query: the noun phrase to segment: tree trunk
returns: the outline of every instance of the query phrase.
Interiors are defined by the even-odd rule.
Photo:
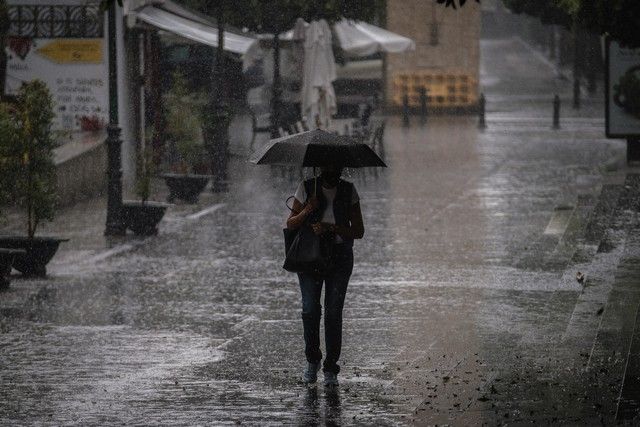
[[[160,63],[161,48],[159,36],[156,31],[150,31],[147,33],[148,39],[148,56],[145,63],[148,73],[150,104],[150,108],[152,116],[153,130],[151,137],[152,161],[154,165],[158,166],[161,162],[163,155],[164,142],[163,137],[165,133],[165,118],[163,113],[162,90],[162,79]]]
[[[0,99],[4,99],[7,67],[7,57],[5,49],[6,45],[9,27],[10,23],[9,24],[8,8],[5,0],[0,0]]]
[[[547,34],[548,48],[548,52],[549,58],[554,61],[557,57],[556,40],[555,30],[555,26],[552,26],[548,32]]]
[[[580,83],[580,64],[582,58],[580,52],[580,32],[577,23],[574,23],[573,28],[573,46],[574,50],[573,51],[573,109],[580,109],[580,94],[581,90]]]
[[[590,95],[594,95],[597,91],[597,77],[602,66],[600,56],[600,41],[598,36],[592,33],[589,33],[586,40],[588,48],[587,49],[588,60],[587,69],[587,89]]]
[[[280,70],[280,47],[279,34],[275,33],[273,40],[274,63],[273,76],[272,95],[271,132],[271,136],[275,138],[278,136],[278,129],[281,125],[281,98],[282,92]]]

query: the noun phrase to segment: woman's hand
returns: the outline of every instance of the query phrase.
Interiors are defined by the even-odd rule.
[[[311,197],[304,205],[294,198],[293,205],[291,212],[287,220],[287,228],[292,229],[296,229],[300,227],[304,222],[307,217],[319,207],[319,200],[315,197]]]
[[[319,206],[319,201],[317,197],[313,196],[308,199],[308,200],[305,206],[305,210],[307,208],[309,213],[315,211]]]
[[[311,224],[312,229],[315,234],[319,236],[320,235],[322,235],[325,231],[325,227],[323,223],[318,223],[320,222]]]
[[[330,231],[331,227],[332,224],[317,222],[319,223],[315,223],[311,224],[312,229],[315,234],[317,235],[321,235],[326,233]]]
[[[334,234],[336,226],[334,224],[321,222],[323,223],[315,223],[311,225],[311,226],[313,230],[316,235],[320,235],[328,233],[330,233]]]

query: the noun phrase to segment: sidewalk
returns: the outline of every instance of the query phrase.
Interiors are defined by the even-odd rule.
[[[60,237],[70,240],[61,244],[59,250],[47,267],[49,276],[60,276],[86,273],[91,273],[97,263],[104,261],[111,257],[121,255],[153,240],[153,237],[137,237],[129,230],[125,237],[104,236],[107,206],[106,195],[85,200],[58,210],[53,221],[41,223],[36,235]],[[166,232],[177,232],[182,227],[207,215],[214,214],[216,210],[224,204],[225,194],[210,193],[209,185],[201,195],[197,204],[191,205],[179,201],[170,206],[159,226],[159,234]],[[9,290],[0,294],[0,315],[27,316],[26,308],[29,302],[48,289],[48,280],[24,280],[15,270]],[[24,234],[26,227],[24,212],[10,208],[0,222],[0,234]],[[165,201],[169,192],[163,180],[155,177],[152,182],[152,190],[150,200]],[[232,157],[230,161],[230,169],[245,161],[240,157]],[[135,200],[136,195],[125,193],[124,200]]]
[[[232,156],[229,194],[203,193],[200,204],[171,206],[155,238],[105,239],[102,235],[105,219],[104,199],[85,202],[62,212],[43,232],[72,238],[52,261],[48,280],[14,280],[9,291],[0,295],[0,370],[5,387],[0,390],[0,423],[60,425],[163,424],[336,425],[456,425],[551,424],[588,425],[632,420],[637,412],[640,345],[637,322],[640,303],[639,170],[624,166],[624,142],[603,139],[602,102],[591,98],[582,111],[567,111],[560,130],[551,129],[549,94],[567,89],[537,60],[516,43],[501,41],[482,45],[488,107],[487,128],[479,131],[476,117],[429,117],[425,126],[404,127],[400,117],[387,117],[386,150],[389,167],[376,178],[354,178],[363,208],[366,236],[354,246],[356,262],[347,293],[339,389],[304,386],[298,381],[304,362],[299,294],[295,276],[282,271],[282,226],[287,211],[283,203],[298,182]],[[155,182],[154,199],[164,200],[163,185]],[[584,285],[575,280],[578,270],[585,275]]]

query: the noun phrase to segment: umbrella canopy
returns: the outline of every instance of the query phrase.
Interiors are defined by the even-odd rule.
[[[367,56],[379,52],[401,53],[410,50],[415,50],[415,42],[411,39],[365,22],[348,20],[344,19],[334,24],[333,28],[338,40],[338,44],[345,53],[354,56]]]
[[[332,164],[350,168],[367,167],[386,167],[386,165],[380,158],[369,146],[350,137],[333,134],[320,129],[316,129],[272,140],[252,155],[250,161],[255,164],[292,165],[307,167],[320,167]]]
[[[337,110],[336,98],[332,83],[336,78],[336,67],[332,47],[332,37],[330,28],[325,20],[311,22],[305,31],[304,46],[304,62],[303,81],[301,99],[302,115],[307,117],[308,122],[321,128],[329,128],[331,117]]]
[[[416,45],[412,39],[362,21],[343,19],[333,24],[333,31],[336,36],[336,42],[337,46],[350,56],[368,56],[374,53],[381,52],[399,53],[411,50],[415,50]],[[296,27],[284,33],[280,34],[280,41],[293,41],[300,40],[300,25],[308,25],[304,21],[300,22],[296,22]],[[267,44],[273,36],[269,34],[258,34],[256,44],[261,42]]]

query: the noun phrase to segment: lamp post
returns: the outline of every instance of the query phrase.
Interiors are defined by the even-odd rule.
[[[122,142],[120,138],[121,130],[118,124],[118,98],[117,87],[116,16],[116,3],[114,0],[109,7],[108,14],[108,40],[109,74],[109,124],[107,130],[107,178],[108,182],[107,195],[107,214],[105,236],[116,236],[125,234],[125,228],[121,217],[122,205],[122,179],[121,148]]]
[[[227,93],[224,75],[225,58],[224,51],[224,24],[223,20],[224,4],[221,0],[217,5],[218,45],[216,49],[215,64],[211,76],[211,90],[207,107],[205,113],[203,130],[206,147],[209,153],[212,178],[212,184],[211,191],[215,193],[228,191],[227,178],[227,161],[229,138],[228,130],[230,121],[230,110],[227,99]]]

